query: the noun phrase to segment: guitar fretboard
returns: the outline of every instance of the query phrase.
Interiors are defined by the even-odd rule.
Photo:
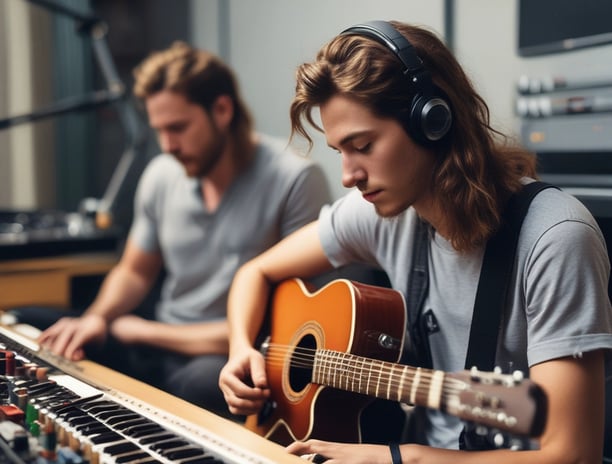
[[[447,379],[443,371],[430,370],[404,365],[396,364],[329,350],[316,350],[312,378],[315,383],[379,398],[432,408],[444,410],[457,392],[464,388],[464,383],[453,379]]]

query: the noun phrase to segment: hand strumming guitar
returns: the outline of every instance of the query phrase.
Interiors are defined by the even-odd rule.
[[[252,347],[232,350],[228,362],[221,371],[219,379],[219,386],[224,395],[231,413],[238,415],[248,415],[257,413],[261,408],[270,395],[265,369],[265,362],[261,353]]]

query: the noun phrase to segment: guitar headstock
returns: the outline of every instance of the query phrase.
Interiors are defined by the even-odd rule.
[[[444,410],[460,419],[519,436],[537,437],[542,434],[546,422],[547,410],[547,400],[544,391],[531,380],[525,378],[519,370],[509,375],[496,372],[486,372],[475,369],[446,374],[444,393]]]

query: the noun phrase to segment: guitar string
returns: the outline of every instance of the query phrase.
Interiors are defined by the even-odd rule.
[[[419,370],[419,382],[417,386],[417,394],[422,396],[429,392],[436,372],[432,370],[418,368],[413,366],[390,363],[370,358],[358,357],[349,353],[345,353],[328,350],[321,350],[271,343],[265,357],[274,365],[283,365],[287,358],[286,354],[291,354],[290,365],[297,368],[312,369],[314,364],[317,352],[321,354],[322,360],[322,370],[326,369],[335,374],[343,367],[365,374],[374,375],[374,377],[368,379],[368,384],[378,380],[378,386],[383,390],[393,387],[398,388],[406,378],[406,371],[411,378],[406,385],[406,389],[410,388],[415,376]],[[457,379],[450,379],[445,377],[442,386],[442,394],[456,394],[465,388],[465,382]],[[390,379],[390,383],[381,381],[377,375]],[[364,362],[360,368],[356,364],[360,359]],[[371,369],[375,363],[378,369]],[[369,367],[363,365],[370,363]]]
[[[387,398],[414,404],[419,404],[431,406],[431,401],[437,401],[435,398],[439,398],[441,405],[435,405],[436,409],[445,409],[450,403],[449,398],[456,398],[458,392],[462,389],[463,383],[454,379],[448,379],[443,376],[438,383],[432,382],[434,372],[429,372],[408,366],[399,368],[402,372],[393,372],[394,366],[384,364],[381,369],[359,368],[362,376],[357,378],[343,378],[341,374],[339,379],[329,379],[328,383],[322,383],[342,388],[341,384],[345,384],[344,390],[366,392],[373,396]],[[342,366],[355,370],[354,361],[346,359],[345,353],[330,352],[343,359],[340,365],[336,359],[323,359],[321,369],[334,377]],[[311,368],[313,356],[306,353],[316,351],[299,348],[302,354],[300,363],[291,362],[292,366]],[[413,377],[412,381],[404,382],[406,369],[422,375]],[[283,364],[286,358],[281,354],[274,359],[275,364]],[[432,400],[429,396],[433,385],[438,393]],[[366,383],[367,389],[355,388],[354,383],[361,387],[361,380]],[[366,359],[366,362],[380,362],[376,360]],[[353,384],[351,389],[348,384],[351,379]],[[415,389],[414,380],[418,380]],[[367,379],[362,375],[367,373]],[[405,396],[409,392],[409,399]],[[322,377],[327,377],[324,372]],[[386,381],[390,377],[390,382]],[[394,388],[392,393],[390,388]],[[394,395],[390,394],[398,392]]]

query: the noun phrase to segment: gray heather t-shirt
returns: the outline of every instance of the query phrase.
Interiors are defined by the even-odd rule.
[[[548,189],[541,192],[533,201],[523,224],[517,250],[517,264],[510,293],[509,312],[505,316],[496,363],[503,371],[522,370],[527,376],[530,365],[565,356],[578,356],[582,353],[602,348],[612,348],[612,311],[607,292],[610,265],[603,236],[591,214],[577,199],[557,189]],[[336,267],[357,261],[378,265],[387,272],[393,287],[407,296],[408,278],[412,262],[412,245],[417,217],[413,207],[396,217],[384,219],[377,216],[372,205],[361,198],[359,191],[354,191],[322,210],[320,217],[320,237],[327,256]],[[429,242],[429,290],[424,307],[433,311],[440,330],[430,335],[430,339],[434,368],[450,372],[460,371],[464,368],[475,296],[485,248],[466,253],[458,253],[444,238],[432,231]],[[432,446],[456,448],[462,424],[450,416],[433,412],[428,414],[427,439]]]
[[[162,154],[152,159],[140,179],[135,202],[135,215],[129,238],[145,251],[161,251],[166,272],[161,299],[156,310],[157,320],[169,323],[186,323],[225,317],[228,290],[234,275],[240,265],[259,254],[299,227],[316,219],[321,207],[330,201],[328,184],[320,167],[308,159],[286,149],[286,142],[261,135],[253,164],[236,179],[225,193],[217,210],[211,213],[207,212],[203,203],[199,179],[188,178],[181,164],[168,154]]]

